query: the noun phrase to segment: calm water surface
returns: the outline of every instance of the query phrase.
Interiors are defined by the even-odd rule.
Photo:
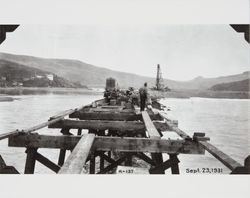
[[[249,136],[250,126],[250,100],[191,98],[192,99],[165,99],[161,102],[172,109],[168,113],[169,117],[179,120],[179,128],[185,131],[191,136],[195,132],[204,132],[207,136],[211,138],[210,142],[235,159],[242,163],[244,159],[250,152]],[[38,124],[45,121],[51,116],[68,109],[77,107],[88,104],[94,100],[102,98],[102,94],[84,95],[61,95],[52,94],[48,95],[38,95],[14,96],[20,99],[12,102],[0,102],[0,133],[11,131],[15,129],[23,129],[30,126]],[[180,163],[180,170],[182,174],[186,173],[186,169],[209,168],[223,168],[223,173],[228,173],[229,170],[207,153],[204,155],[179,155]],[[13,148],[7,146],[7,139],[0,141],[0,152],[8,165],[13,165],[21,172],[23,173],[26,155],[23,148]],[[59,150],[50,149],[39,149],[40,152],[53,161],[57,162]],[[53,173],[37,161],[36,166],[35,173]],[[38,133],[47,134],[59,134],[58,130],[54,129],[41,129]],[[178,138],[173,132],[167,132],[164,137]],[[164,158],[169,158],[166,154]]]
[[[168,113],[170,117],[179,121],[179,127],[191,136],[192,136],[194,132],[205,132],[207,137],[210,137],[210,143],[211,143],[242,164],[246,156],[250,154],[250,138],[249,134],[250,130],[250,100],[225,99],[190,98],[192,99],[168,99],[162,100],[162,103],[170,107],[172,109]],[[223,168],[223,173],[227,173],[230,171],[212,156],[207,151],[205,155],[179,155],[181,172],[185,173],[187,168],[191,168],[195,169],[200,168]],[[165,133],[166,137],[174,135]]]

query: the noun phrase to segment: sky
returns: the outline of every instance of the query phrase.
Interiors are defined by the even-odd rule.
[[[174,25],[160,24],[156,25],[140,24],[130,24],[118,25],[120,24],[90,25],[86,24],[84,25],[20,25],[15,32],[7,34],[7,38],[0,47],[0,52],[35,56],[49,58],[77,59],[86,63],[119,71],[134,73],[145,76],[155,77],[157,64],[161,65],[163,77],[174,80],[190,80],[198,76],[209,77],[213,77],[236,74],[250,70],[250,56],[249,45],[245,40],[243,34],[235,32],[229,25]]]

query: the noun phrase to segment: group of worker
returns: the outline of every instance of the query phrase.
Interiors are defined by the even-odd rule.
[[[147,86],[147,84],[145,81],[143,88],[142,86],[139,90],[139,94],[135,91],[133,87],[131,87],[127,90],[126,91],[117,89],[110,90],[106,89],[105,93],[104,91],[104,96],[106,100],[107,103],[110,103],[110,100],[113,99],[119,99],[130,103],[134,105],[137,104],[139,105],[140,103],[140,110],[143,111],[144,111],[147,104],[151,104],[151,100],[149,94]]]

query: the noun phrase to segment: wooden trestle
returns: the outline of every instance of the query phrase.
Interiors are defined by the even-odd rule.
[[[111,106],[104,103],[104,100],[94,101],[94,105],[87,105],[78,109],[68,110],[52,117],[50,117],[49,121],[28,129],[9,132],[1,135],[0,139],[8,138],[8,145],[12,147],[26,147],[27,156],[24,173],[29,174],[34,173],[36,160],[55,172],[61,174],[74,174],[85,173],[96,174],[115,173],[124,173],[139,173],[164,174],[166,169],[171,169],[172,174],[180,174],[178,154],[204,154],[206,150],[220,161],[234,173],[249,173],[249,157],[243,166],[215,147],[206,141],[210,139],[206,137],[204,133],[196,133],[191,137],[178,128],[176,121],[170,120],[164,112],[156,109],[149,109],[146,111],[140,112],[136,106],[128,109],[123,106]],[[59,149],[59,158],[57,163],[53,162],[38,152],[40,148]],[[60,129],[62,135],[42,135],[33,132],[47,126],[50,128],[56,128]],[[163,139],[162,134],[169,131],[175,131],[181,138],[177,140]],[[16,170],[10,170],[5,164],[0,167],[2,173],[16,173]],[[141,168],[137,164],[135,159],[143,161],[148,166]],[[168,154],[169,158],[164,162],[162,153]],[[65,161],[66,152],[71,152],[69,156]],[[77,129],[75,135],[72,129]],[[68,119],[64,118],[69,115]]]

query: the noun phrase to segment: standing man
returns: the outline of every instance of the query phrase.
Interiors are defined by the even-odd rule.
[[[146,102],[148,98],[148,94],[147,83],[145,82],[143,87],[139,89],[140,101],[140,110],[143,111],[144,111],[146,104]]]

